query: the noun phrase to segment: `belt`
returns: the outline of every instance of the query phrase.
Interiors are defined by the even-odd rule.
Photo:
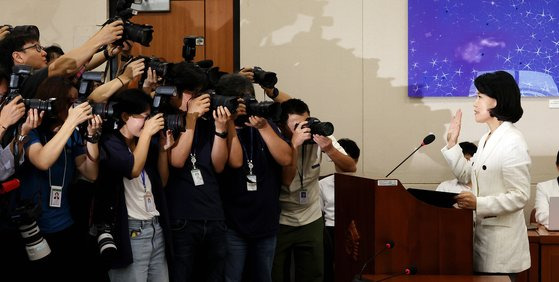
[[[128,221],[142,226],[154,224],[159,224],[159,216],[155,216],[150,219],[145,220],[141,220],[129,218]]]

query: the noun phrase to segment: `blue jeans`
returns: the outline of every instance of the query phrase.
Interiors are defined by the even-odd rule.
[[[268,282],[272,282],[271,274],[276,244],[276,236],[254,239],[245,238],[235,231],[230,228],[227,232],[227,239],[228,255],[226,260],[225,273],[225,281],[229,282],[238,281],[243,281],[243,276],[250,281]]]
[[[110,270],[109,275],[111,282],[125,282],[132,281],[142,282],[146,281],[163,282],[169,281],[169,275],[167,266],[167,262],[165,254],[165,245],[163,231],[155,216],[152,220],[137,220],[129,219],[128,223],[133,259],[133,263],[124,268]]]
[[[227,253],[226,236],[227,227],[223,221],[189,220],[181,219],[179,220],[171,220],[171,229],[173,241],[174,256],[171,271],[173,281],[187,282],[194,281],[210,281],[223,282],[223,272]]]

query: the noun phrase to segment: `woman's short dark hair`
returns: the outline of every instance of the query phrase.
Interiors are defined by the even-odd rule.
[[[219,80],[216,86],[216,94],[227,96],[242,97],[249,96],[254,97],[254,89],[253,85],[251,81],[245,77],[239,74],[228,74],[222,76]]]
[[[464,155],[469,154],[467,155],[473,156],[477,151],[477,146],[473,143],[464,141],[464,142],[459,143],[459,145],[461,148]]]
[[[150,109],[152,104],[153,99],[147,94],[143,91],[139,89],[135,88],[131,88],[118,93],[111,101],[115,101],[115,105],[113,107],[115,115],[120,121],[122,113],[126,113],[130,115],[140,114]]]
[[[474,80],[474,84],[479,92],[497,100],[496,108],[490,109],[491,116],[496,118],[501,121],[509,121],[513,123],[517,122],[523,116],[523,110],[521,106],[521,94],[518,86],[513,76],[509,73],[505,71],[498,71],[491,73],[486,73],[479,76]]]
[[[41,127],[46,130],[50,130],[54,126],[62,124],[65,120],[68,110],[73,102],[70,96],[70,92],[73,87],[72,82],[67,78],[56,76],[52,77],[49,77],[42,82],[39,86],[36,94],[36,98],[46,100],[53,98],[57,98],[53,105],[54,111],[53,115],[45,116],[41,124]]]
[[[354,141],[350,139],[346,138],[343,138],[337,141],[339,144],[351,158],[357,161],[359,159],[360,155],[360,149]]]
[[[64,53],[60,46],[53,45],[48,47],[47,47],[44,49],[47,54],[46,58],[48,63],[54,58],[54,54],[58,54],[60,56],[64,55]]]

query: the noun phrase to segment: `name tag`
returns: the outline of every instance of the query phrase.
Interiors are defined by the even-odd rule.
[[[49,206],[52,207],[60,208],[61,207],[62,193],[62,186],[60,186],[52,185],[51,188],[50,193],[50,197]]]
[[[300,191],[299,194],[299,203],[302,204],[307,204],[308,202],[308,198],[307,191]]]
[[[153,195],[152,193],[148,191],[144,196],[145,207],[147,212],[153,212],[157,209],[155,209],[155,205]]]
[[[248,175],[247,176],[247,191],[257,191],[257,180],[256,175],[250,174]]]
[[[198,169],[194,169],[190,171],[192,172],[191,173],[194,183],[195,186],[199,186],[204,185],[204,182],[203,177],[200,170]]]

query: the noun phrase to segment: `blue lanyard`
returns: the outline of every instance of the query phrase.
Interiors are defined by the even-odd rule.
[[[142,182],[146,193],[147,191],[147,189],[145,181],[145,170],[142,170],[141,175],[140,174]]]

